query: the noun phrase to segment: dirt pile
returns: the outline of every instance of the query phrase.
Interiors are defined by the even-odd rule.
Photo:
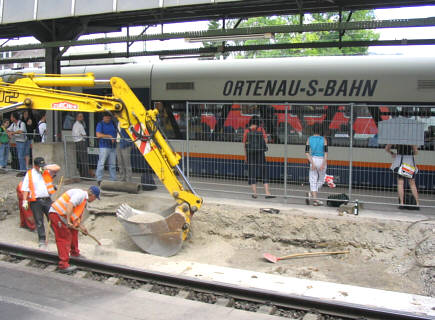
[[[413,224],[409,222],[365,218],[360,215],[329,216],[311,215],[305,211],[288,208],[277,214],[260,213],[259,208],[237,205],[224,205],[208,202],[193,216],[191,239],[185,242],[181,251],[169,260],[175,262],[188,261],[250,270],[287,276],[334,282],[424,295],[435,296],[435,268],[424,267],[434,264],[435,239],[433,235],[435,226],[433,221],[425,221]],[[102,201],[95,201],[90,206],[91,213],[84,224],[97,239],[109,239],[111,248],[121,261],[123,254],[140,253],[140,249],[135,245],[113,213],[119,204],[126,203],[138,210],[153,211],[151,202],[156,201],[162,205],[172,204],[171,200],[152,193],[144,193],[137,195],[113,194],[106,196],[102,195]],[[10,215],[0,223],[0,241],[25,245],[36,243],[37,235],[19,227],[19,216],[13,184],[1,183],[0,188],[0,196],[8,191],[8,207],[13,209]],[[279,261],[276,265],[266,261],[263,257],[263,253],[268,252],[278,257],[295,253],[310,252],[336,251],[349,250],[350,254],[305,257]],[[80,236],[80,243],[84,245],[95,245],[89,237]],[[79,184],[66,187],[79,187]],[[49,247],[55,250],[54,243]]]

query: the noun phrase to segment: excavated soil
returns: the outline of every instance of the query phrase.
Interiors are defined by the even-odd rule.
[[[188,261],[223,266],[294,277],[326,281],[430,296],[435,297],[435,269],[425,265],[435,265],[435,242],[433,221],[410,222],[375,219],[348,215],[324,216],[290,208],[282,210],[279,214],[261,213],[258,207],[237,204],[233,201],[228,204],[208,202],[205,198],[205,204],[193,218],[191,239],[185,242],[181,251],[175,256],[168,258],[172,262]],[[151,211],[153,200],[162,210],[173,204],[171,199],[165,198],[160,194],[150,202],[151,193],[131,195],[102,192],[102,201],[96,201],[89,206],[90,213],[85,224],[92,235],[104,242],[107,249],[91,250],[94,246],[91,238],[80,236],[80,245],[86,257],[98,259],[100,257],[111,258],[118,263],[135,264],[131,259],[133,253],[137,264],[141,256],[149,256],[142,252],[131,240],[113,213],[121,203],[127,203],[135,209]],[[0,175],[0,196],[3,200],[0,204],[0,211],[5,209],[9,212],[5,220],[0,221],[0,241],[36,247],[37,237],[36,233],[19,227],[19,217],[15,189],[19,179],[10,173],[6,175]],[[279,256],[305,252],[340,251],[349,250],[348,254],[296,258],[280,261],[276,264],[268,262],[262,256],[267,252]],[[56,250],[52,237],[49,246],[49,250]],[[62,191],[75,187],[80,185],[63,186]]]

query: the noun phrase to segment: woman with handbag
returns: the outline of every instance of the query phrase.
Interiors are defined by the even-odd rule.
[[[393,162],[390,168],[394,173],[397,177],[397,185],[399,200],[399,209],[405,209],[404,198],[405,198],[404,189],[404,182],[406,178],[408,180],[411,191],[416,203],[416,207],[415,209],[419,210],[419,202],[418,193],[415,181],[415,176],[418,171],[416,166],[414,157],[418,152],[418,147],[415,145],[394,145],[388,144],[385,148],[386,152],[390,154],[393,158]],[[397,151],[395,153],[390,149],[394,149]]]

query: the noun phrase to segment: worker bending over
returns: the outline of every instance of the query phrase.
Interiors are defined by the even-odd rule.
[[[47,165],[43,157],[36,157],[34,160],[34,167],[27,171],[23,181],[21,190],[23,191],[23,201],[22,206],[26,211],[29,207],[29,202],[35,221],[37,230],[39,243],[39,248],[46,250],[47,248],[44,224],[44,213],[48,218],[48,214],[52,201],[50,196],[56,192],[53,182],[53,178],[60,169],[60,167],[55,164]]]
[[[91,202],[96,199],[100,199],[100,189],[96,186],[91,186],[87,191],[80,189],[71,189],[67,191],[54,202],[53,203],[50,209],[49,217],[54,230],[58,252],[59,260],[58,266],[61,272],[67,273],[76,270],[77,267],[69,265],[69,255],[77,257],[81,255],[78,246],[78,229],[84,234],[88,234],[87,230],[81,223],[82,215],[87,204],[87,202]]]

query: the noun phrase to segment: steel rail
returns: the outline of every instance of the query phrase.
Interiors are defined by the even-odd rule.
[[[427,317],[407,312],[378,308],[342,302],[334,302],[315,298],[279,293],[263,289],[246,288],[230,284],[225,284],[220,282],[206,281],[184,276],[172,275],[156,271],[150,271],[83,259],[73,258],[72,256],[71,262],[80,268],[87,269],[94,271],[142,281],[150,281],[175,287],[187,288],[204,292],[244,299],[253,302],[260,302],[278,306],[298,309],[307,311],[314,309],[317,311],[331,315],[352,318],[385,319],[408,320],[419,320],[428,319]],[[10,244],[0,242],[0,253],[13,254],[20,257],[34,259],[55,264],[59,261],[57,254]]]

